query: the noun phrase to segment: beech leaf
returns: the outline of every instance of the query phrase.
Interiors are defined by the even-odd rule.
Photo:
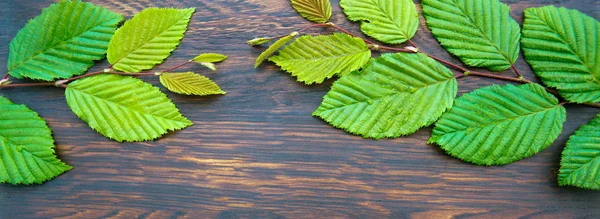
[[[341,0],[340,4],[344,12],[351,21],[361,21],[361,30],[366,34],[382,42],[393,44],[398,44],[404,42],[413,37],[416,32],[419,23],[418,14],[415,4],[412,0]]]
[[[566,118],[566,110],[551,93],[546,92],[542,86],[535,84],[526,84],[521,86],[507,85],[502,87],[495,85],[478,89],[459,97],[450,111],[443,115],[436,124],[429,142],[438,144],[451,155],[465,161],[480,165],[503,165],[532,156],[551,145],[561,132]]]
[[[115,31],[116,26],[123,20],[123,16],[86,2],[82,2],[78,1],[61,1],[43,9],[41,14],[30,21],[21,29],[10,43],[10,49],[7,66],[10,75],[16,78],[26,78],[50,81],[56,79],[67,78],[84,73],[90,67],[94,64],[94,60],[100,60],[104,58],[110,39]]]
[[[525,15],[522,41],[525,58],[535,72],[547,86],[556,88],[562,96],[569,101],[578,103],[589,102],[600,102],[600,43],[598,37],[600,33],[600,22],[576,10],[547,6],[538,8],[529,8],[525,10]]]
[[[600,190],[600,114],[599,114],[587,124],[579,128],[568,140],[565,148],[562,153],[561,165],[558,176],[558,181],[561,186],[574,186],[582,188]]]
[[[332,35],[313,36],[307,35],[300,37],[288,46],[282,49],[277,56],[274,56],[269,59],[288,72],[297,77],[297,80],[306,84],[321,83],[326,79],[330,78],[334,75],[342,76],[350,73],[358,69],[368,62],[371,56],[371,52],[362,39],[353,37],[349,35],[341,33],[336,33]]]
[[[147,8],[142,11],[129,20],[120,28],[116,32],[110,41],[107,54],[108,60],[114,69],[129,72],[138,72],[152,68],[157,64],[162,63],[180,43],[180,41],[183,37],[195,8],[182,9],[164,8]]]
[[[110,74],[89,77],[77,80],[69,84],[65,94],[69,106],[76,115],[87,123],[90,127],[106,137],[119,141],[144,141],[156,139],[170,131],[179,130],[193,124],[180,114],[175,105],[157,88],[138,79],[128,76],[122,76]]]
[[[423,0],[422,4],[424,17],[426,18],[427,24],[435,37],[445,49],[449,52],[457,56],[466,64],[470,66],[481,67],[486,67],[493,71],[500,71],[508,69],[514,64],[518,57],[519,53],[520,28],[518,23],[510,17],[510,7],[496,0]]]
[[[208,78],[199,74],[191,72],[184,73],[162,73],[160,76],[160,80],[161,84],[171,91],[176,93],[190,95],[197,95],[201,96],[217,94],[226,94],[217,84]]]
[[[413,133],[422,127],[430,125],[436,121],[444,112],[452,106],[457,92],[457,83],[451,71],[439,63],[423,54],[395,53],[397,54],[385,54],[369,62],[361,72],[355,72],[344,76],[335,82],[318,109],[313,112],[313,116],[318,116],[332,125],[354,134],[359,134],[366,138],[394,138]]]
[[[311,21],[319,23],[323,23],[327,22],[330,18],[332,13],[332,8],[329,0],[291,0],[291,3],[294,9],[303,17]]]
[[[0,183],[21,184],[39,184],[51,179],[72,168],[58,159],[55,154],[54,147],[54,140],[52,137],[51,131],[43,119],[39,117],[37,113],[31,110],[24,105],[16,105],[6,98],[0,96]]]
[[[254,67],[255,68],[256,68],[265,60],[279,49],[284,46],[288,43],[292,41],[294,37],[298,36],[298,32],[292,32],[292,33],[286,36],[281,38],[276,41],[257,57]]]

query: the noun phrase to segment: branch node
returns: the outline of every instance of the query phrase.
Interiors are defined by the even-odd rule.
[[[107,73],[111,72],[113,69],[111,68],[106,68],[108,69],[103,69],[102,72]]]
[[[375,44],[369,44],[369,46],[368,44],[369,48],[375,51],[379,51],[381,48],[379,45]]]
[[[158,71],[153,74],[156,76],[160,76],[164,73],[162,71]]]
[[[69,81],[68,79],[63,79],[65,80],[60,80],[56,81],[54,85],[57,87],[61,87],[66,88],[66,83],[70,82]]]
[[[13,82],[9,81],[11,80],[7,78],[3,78],[5,79],[0,80],[0,87],[3,85],[7,85]]]
[[[467,76],[471,73],[468,71],[466,71],[462,73],[466,76]]]
[[[415,53],[419,52],[419,49],[413,46],[408,46],[403,48],[406,49]]]

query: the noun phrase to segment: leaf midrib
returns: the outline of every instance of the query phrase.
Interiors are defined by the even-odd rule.
[[[397,27],[401,36],[405,38],[408,38],[407,34],[405,33],[401,26],[398,26],[398,23],[395,22],[393,18],[388,15],[385,11],[383,11],[381,6],[376,2],[375,2],[372,0],[370,0],[373,4],[377,6],[377,8],[381,13],[385,15],[385,16],[390,22],[388,23],[390,23]],[[369,23],[370,25],[370,22]]]
[[[329,60],[333,59],[344,58],[348,57],[361,55],[361,53],[364,53],[369,51],[369,49],[363,49],[365,50],[355,51],[348,53],[338,55],[328,56],[318,56],[315,58],[311,59],[304,57],[299,58],[295,59],[287,59],[281,61],[296,61],[300,60],[307,61],[314,61]],[[280,57],[281,55],[277,56],[274,57]]]
[[[456,0],[452,0],[452,4],[461,11],[464,16],[469,20],[470,24],[472,24],[471,26],[478,30],[482,37],[486,39],[490,44],[492,47],[498,51],[498,53],[502,55],[508,63],[512,65],[512,63],[506,54],[492,42],[492,40],[488,38],[485,34],[483,30],[478,27],[470,16],[466,14],[462,7],[459,6],[456,2]],[[511,17],[508,22],[509,22],[510,25],[510,21]],[[502,7],[502,5],[499,6]]]
[[[340,109],[360,104],[367,102],[370,100],[375,101],[384,99],[390,97],[392,97],[403,94],[413,94],[417,92],[418,90],[422,89],[442,83],[447,82],[448,82],[453,79],[453,77],[440,81],[438,81],[434,83],[419,87],[408,85],[409,88],[417,88],[417,90],[413,92],[410,92],[411,89],[407,89],[407,92],[403,92],[399,90],[395,89],[392,88],[393,93],[389,95],[380,96],[378,97],[369,99],[365,101],[358,101],[347,105],[343,105],[338,107],[334,107],[329,109],[324,110],[321,112],[326,112],[338,109]]]
[[[113,20],[118,19],[120,18],[114,18],[116,19],[111,19],[90,28],[83,31],[79,34],[72,37],[66,40],[61,42],[54,45],[52,45],[42,51],[39,52],[13,65],[9,68],[9,72],[18,68],[22,65],[31,60],[32,60],[36,59],[39,55],[44,54],[50,50],[55,49],[68,43],[72,42],[76,39],[80,37],[90,31],[100,27],[104,27],[106,23],[113,22]]]
[[[501,123],[503,123],[509,121],[515,121],[515,120],[531,116],[532,115],[537,114],[555,109],[561,106],[562,105],[558,104],[552,107],[548,108],[544,108],[544,110],[532,112],[524,115],[520,115],[516,117],[510,118],[512,119],[507,119],[495,122],[483,124],[479,126],[470,126],[465,129],[455,130],[441,134],[439,135],[441,136],[454,134],[462,132],[466,132],[469,128],[476,129],[481,129],[490,126],[496,126]]]
[[[82,90],[77,89],[70,87],[66,88],[69,90],[75,91],[80,93],[91,97],[95,99],[100,100],[103,102],[106,102],[119,106],[119,107],[127,109],[128,111],[132,111],[143,115],[149,115],[153,117],[160,118],[171,121],[179,123],[184,123],[185,125],[185,122],[172,119],[152,114],[153,113],[144,112],[140,112],[139,110],[131,108],[118,102],[117,102],[107,99],[99,97],[91,93],[86,92]]]
[[[540,16],[536,13],[535,14],[539,20],[543,21],[543,24],[549,28],[552,32],[563,44],[567,45],[567,46],[573,55],[573,56],[578,57],[577,58],[581,64],[582,65],[587,69],[587,73],[589,73],[595,83],[600,84],[600,78],[596,78],[592,72],[592,71],[586,63],[584,58],[580,57],[580,54],[577,48],[573,48],[571,44],[565,40],[569,38],[559,33],[562,31],[557,31],[554,27],[556,24],[552,21],[553,22],[550,22]],[[550,23],[555,24],[555,25],[549,25]],[[553,15],[548,15],[551,16]]]

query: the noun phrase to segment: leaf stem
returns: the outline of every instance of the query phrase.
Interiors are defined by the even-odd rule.
[[[512,70],[514,71],[518,78],[519,76],[519,78],[524,77],[522,75],[514,65],[511,65]]]

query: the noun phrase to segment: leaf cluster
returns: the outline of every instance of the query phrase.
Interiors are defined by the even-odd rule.
[[[162,63],[181,42],[195,8],[180,9],[170,8],[148,8],[138,13],[118,28],[124,17],[105,8],[77,0],[63,0],[42,10],[41,14],[25,25],[11,41],[8,62],[8,74],[0,84],[0,88],[28,84],[10,84],[10,78],[41,80],[65,89],[66,102],[74,113],[100,134],[120,142],[147,141],[156,139],[171,131],[179,130],[194,124],[182,115],[170,99],[156,87],[134,76],[158,76],[164,87],[177,94],[198,95],[226,94],[218,85],[206,77],[193,72],[172,72],[177,68],[195,62],[216,71],[214,63],[224,61],[228,56],[214,53],[206,53],[168,70],[146,73],[141,71],[150,70]],[[51,131],[42,118],[25,106],[15,104],[0,95],[0,182],[15,184],[43,183],[72,168],[54,156],[54,144]],[[111,66],[103,71],[84,74],[95,62],[106,56]]]
[[[292,5],[304,18],[319,23],[309,27],[330,27],[344,32],[320,36],[302,35],[304,29],[281,38],[258,57],[255,67],[267,58],[305,84],[320,83],[336,74],[338,78],[313,114],[333,126],[366,138],[395,138],[411,134],[423,127],[435,125],[428,143],[438,145],[450,155],[477,165],[504,165],[532,156],[551,145],[561,133],[567,115],[563,105],[569,103],[595,104],[600,101],[600,42],[599,37],[600,22],[578,11],[550,6],[526,9],[523,29],[510,15],[510,7],[497,0],[423,0],[421,5],[427,26],[442,46],[468,66],[488,69],[495,73],[482,73],[469,70],[418,50],[411,40],[418,28],[419,22],[417,7],[411,0],[341,0],[340,5],[349,20],[359,22],[363,33],[383,43],[392,44],[410,44],[402,48],[384,46],[356,36],[328,21],[331,13],[328,0],[298,1],[291,0]],[[591,189],[600,189],[600,115],[582,127],[570,138],[564,151],[558,178],[560,185],[568,185]],[[494,85],[480,88],[457,98],[457,78],[474,75],[525,83],[519,86],[510,84],[503,86]],[[514,66],[522,47],[526,59],[544,85],[537,84],[523,78]],[[247,42],[253,46],[267,43],[276,38],[262,37]],[[398,51],[372,59],[370,50]],[[513,78],[499,75],[508,68],[514,70],[517,76]],[[461,70],[456,76],[446,66]]]

